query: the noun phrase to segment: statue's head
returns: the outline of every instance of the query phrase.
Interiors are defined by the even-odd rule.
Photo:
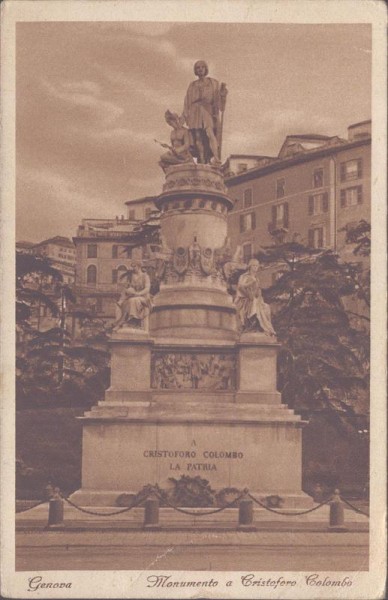
[[[141,270],[142,266],[142,262],[138,260],[133,260],[131,263],[131,269],[136,272],[138,272]]]
[[[168,124],[172,126],[176,124],[180,124],[180,120],[178,114],[172,112],[168,110],[165,113],[165,119]]]
[[[194,72],[196,76],[202,75],[207,76],[209,72],[209,70],[208,66],[206,62],[202,60],[198,60],[194,65]],[[201,71],[205,71],[204,73]]]
[[[256,259],[250,259],[250,260],[248,264],[248,269],[251,271],[256,272],[259,270],[260,264],[258,260]]]

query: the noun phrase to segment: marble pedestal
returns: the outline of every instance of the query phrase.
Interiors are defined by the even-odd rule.
[[[263,334],[247,334],[237,341],[220,344],[208,339],[203,339],[189,345],[169,339],[151,339],[147,334],[137,331],[122,330],[112,338],[112,384],[106,395],[106,399],[83,416],[83,446],[82,489],[73,494],[72,500],[81,505],[101,505],[112,506],[121,493],[137,493],[144,485],[157,483],[162,487],[168,487],[170,477],[178,478],[182,475],[200,476],[208,480],[214,489],[219,490],[228,487],[247,488],[259,497],[277,494],[283,498],[285,508],[311,506],[311,499],[301,492],[301,436],[303,421],[283,404],[275,386],[277,344]],[[237,373],[229,388],[210,390],[188,388],[160,389],[153,384],[152,373],[153,355],[182,356],[186,353],[205,357],[225,354],[236,363]]]
[[[113,505],[121,493],[137,493],[146,483],[168,487],[170,477],[178,478],[182,475],[200,476],[208,480],[214,489],[246,488],[260,497],[277,494],[283,498],[285,507],[310,506],[313,502],[301,490],[301,419],[284,405],[276,388],[276,359],[279,346],[275,339],[262,333],[238,333],[236,311],[225,281],[222,258],[225,253],[227,230],[226,217],[233,204],[227,195],[220,170],[206,165],[185,164],[168,169],[165,186],[156,203],[161,213],[161,230],[165,255],[165,270],[149,321],[149,331],[123,328],[111,336],[111,383],[104,400],[83,416],[83,449],[82,488],[71,497],[79,505]]]

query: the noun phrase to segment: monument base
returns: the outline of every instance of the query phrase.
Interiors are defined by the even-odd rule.
[[[111,385],[103,401],[82,417],[83,441],[82,489],[72,497],[80,504],[114,505],[122,493],[138,493],[144,486],[157,484],[164,490],[183,477],[206,479],[215,492],[247,489],[261,499],[277,495],[282,501],[279,507],[304,507],[313,503],[301,490],[301,418],[282,404],[277,388],[277,355],[279,346],[268,323],[268,310],[258,293],[259,282],[253,270],[245,301],[255,299],[258,331],[239,331],[237,316],[244,321],[244,311],[236,312],[236,305],[228,291],[227,274],[242,266],[231,252],[227,229],[227,212],[233,208],[220,168],[190,162],[168,168],[162,193],[155,202],[160,212],[161,243],[157,252],[151,249],[161,279],[159,291],[154,297],[152,311],[140,330],[125,324],[111,335]]]
[[[115,506],[118,497],[124,493],[137,493],[147,484],[156,484],[165,489],[173,485],[169,478],[180,479],[181,475],[205,478],[216,492],[226,488],[247,489],[261,501],[268,496],[280,496],[282,508],[304,507],[312,506],[312,500],[301,491],[301,428],[305,423],[282,403],[273,404],[217,402],[198,401],[129,402],[120,404],[102,402],[83,417],[83,463],[82,488],[71,497],[79,505]]]

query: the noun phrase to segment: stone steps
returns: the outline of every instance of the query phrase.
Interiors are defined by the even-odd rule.
[[[146,419],[150,422],[154,419],[161,421],[171,419],[175,422],[185,422],[189,420],[193,422],[228,422],[232,420],[236,423],[240,422],[285,423],[302,423],[301,417],[283,404],[273,405],[255,404],[208,403],[187,401],[182,403],[164,401],[160,403],[122,403],[118,405],[109,403],[101,404],[85,414],[83,418],[90,419],[122,419],[134,421]]]

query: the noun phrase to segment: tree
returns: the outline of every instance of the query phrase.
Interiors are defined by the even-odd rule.
[[[69,286],[63,284],[61,275],[57,270],[52,268],[47,260],[27,255],[17,255],[17,309],[18,321],[24,332],[28,332],[28,338],[17,354],[16,375],[17,404],[19,408],[34,405],[91,405],[102,397],[109,380],[108,353],[101,343],[103,335],[100,331],[99,345],[94,345],[95,340],[86,338],[79,343],[73,340],[67,328],[66,319],[70,312],[69,306],[75,303],[75,298]],[[40,331],[39,322],[32,324],[31,317],[35,308],[40,308],[41,304],[48,306],[53,316],[58,318],[57,324],[44,331]]]
[[[275,283],[263,292],[266,300],[272,305],[273,321],[278,338],[282,345],[279,355],[278,368],[278,385],[285,401],[294,409],[308,415],[323,410],[333,422],[340,426],[357,428],[360,411],[364,416],[368,414],[369,362],[369,335],[353,326],[351,318],[347,311],[345,299],[358,293],[355,265],[342,262],[338,255],[330,250],[310,249],[296,242],[277,241],[272,246],[264,248],[257,256],[265,266],[275,268],[277,274]]]
[[[46,306],[54,317],[58,314],[58,306],[51,296],[44,291],[48,286],[52,287],[52,282],[58,283],[62,281],[62,275],[57,269],[53,268],[47,258],[27,254],[20,252],[16,252],[16,322],[19,328],[24,331],[32,331],[31,320],[34,311],[38,311],[38,330],[39,328],[39,321],[40,309],[42,305]]]
[[[363,313],[362,318],[369,320],[370,296],[370,275],[371,231],[371,225],[367,221],[362,219],[357,223],[350,223],[339,230],[345,232],[345,243],[353,246],[353,253],[355,257],[361,258],[361,262],[356,263],[352,273],[357,298],[366,305],[367,311]]]

